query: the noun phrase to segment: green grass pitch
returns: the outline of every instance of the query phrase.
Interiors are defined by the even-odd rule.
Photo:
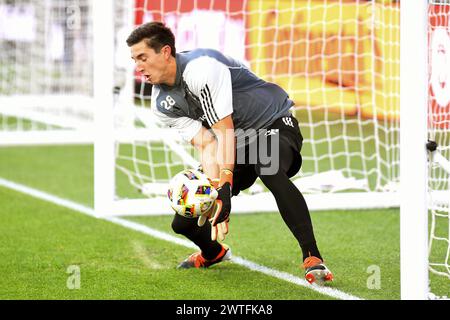
[[[306,300],[331,298],[308,289],[245,268],[228,261],[206,270],[175,270],[176,265],[193,250],[98,219],[4,188],[0,188],[0,202],[2,206],[0,214],[0,273],[0,299],[267,299]],[[399,231],[399,213],[397,209],[388,210],[312,212],[312,217],[319,246],[326,261],[336,278],[330,287],[364,299],[400,299]],[[93,205],[93,149],[86,146],[61,146],[53,147],[0,148],[0,177],[7,179],[89,206]],[[236,255],[265,266],[301,277],[303,273],[300,267],[300,249],[277,212],[265,214],[232,215],[229,235],[226,240]],[[171,216],[131,217],[131,220],[174,235],[170,228]],[[80,271],[80,289],[71,289],[66,285],[71,275],[70,266],[77,266]],[[434,292],[441,295],[448,295],[448,283],[432,275],[432,282],[437,282]],[[380,270],[380,287],[370,287],[374,267]]]

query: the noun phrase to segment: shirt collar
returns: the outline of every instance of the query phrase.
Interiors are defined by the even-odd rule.
[[[182,76],[181,67],[181,63],[179,54],[176,53],[176,73],[175,86],[177,86],[181,85]]]

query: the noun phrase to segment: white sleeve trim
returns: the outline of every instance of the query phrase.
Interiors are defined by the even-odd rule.
[[[189,62],[184,70],[183,77],[191,92],[199,97],[201,105],[207,121],[210,126],[214,124],[233,113],[232,98],[232,90],[231,75],[230,71],[226,65],[213,58],[207,56],[203,56]]]

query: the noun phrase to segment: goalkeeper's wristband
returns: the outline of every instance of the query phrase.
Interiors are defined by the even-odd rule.
[[[229,183],[232,189],[233,181],[233,171],[229,169],[222,169],[221,168],[220,173],[219,187],[224,185],[225,183]]]
[[[210,179],[211,183],[212,186],[217,189],[219,185],[219,181],[220,183],[219,179]]]

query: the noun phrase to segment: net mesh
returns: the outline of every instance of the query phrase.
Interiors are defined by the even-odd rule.
[[[200,47],[214,48],[244,62],[259,76],[282,86],[295,102],[294,111],[299,121],[304,138],[302,171],[297,178],[324,175],[322,179],[306,183],[298,182],[304,191],[324,192],[341,190],[380,191],[393,191],[398,189],[399,174],[399,3],[394,1],[347,1],[291,0],[267,1],[247,0],[219,1],[215,0],[195,1],[153,1],[137,0],[132,14],[133,26],[154,20],[165,22],[174,32],[177,44],[177,51],[189,50]],[[133,181],[161,182],[169,177],[183,165],[179,161],[158,165],[158,172],[165,171],[164,175],[142,175],[142,171],[127,169],[137,167],[128,153],[138,151],[131,145],[122,149],[130,152],[117,152],[121,164],[121,171],[134,177]],[[150,86],[142,81],[136,73],[135,102],[144,111],[150,107]],[[192,150],[183,145],[191,155]],[[158,158],[168,157],[163,154]]]
[[[437,143],[437,151],[444,159],[443,163],[429,161],[429,179],[428,186],[430,198],[429,213],[429,223],[430,227],[429,238],[429,265],[431,273],[450,279],[450,184],[450,169],[444,169],[450,158],[450,56],[450,1],[435,1],[430,3],[429,8],[429,91],[430,95],[428,112],[429,116],[428,138]],[[431,289],[435,289],[434,281],[431,281]]]
[[[92,96],[92,20],[89,0],[66,1],[62,0],[43,1],[17,0],[0,0],[0,131],[51,130],[61,128],[78,129],[93,121],[92,105],[87,98]]]

